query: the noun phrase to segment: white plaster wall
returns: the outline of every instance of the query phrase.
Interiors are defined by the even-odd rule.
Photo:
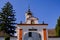
[[[32,21],[28,20],[27,19],[26,24],[31,24],[31,22]]]
[[[27,29],[33,29],[31,28],[36,29],[38,30],[36,31],[31,31],[34,32],[40,33],[40,34],[42,38],[42,40],[44,40],[43,31],[44,28],[46,28],[46,26],[21,26],[19,27],[23,29],[23,37],[24,39],[24,34],[30,31]]]
[[[34,24],[38,24],[38,20],[33,21],[36,23]]]
[[[19,40],[19,29],[18,27],[16,33],[17,31],[17,40]]]
[[[47,36],[47,40],[48,40],[48,29],[46,29]]]
[[[26,15],[26,19],[32,16],[30,15]]]

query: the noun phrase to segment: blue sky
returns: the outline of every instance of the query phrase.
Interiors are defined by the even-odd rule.
[[[28,9],[28,5],[30,5],[30,10],[31,8],[32,13],[35,17],[39,18],[39,23],[42,23],[43,20],[45,23],[48,23],[48,28],[55,28],[57,20],[60,15],[60,0],[0,0],[0,11],[1,9],[5,4],[5,3],[9,1],[13,6],[14,9],[16,13],[15,14],[17,19],[16,22],[19,23],[21,22],[19,21],[23,21],[24,23],[25,19],[25,14]]]

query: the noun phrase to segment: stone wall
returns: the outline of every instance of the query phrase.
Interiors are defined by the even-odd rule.
[[[10,40],[17,40],[17,37],[10,37]],[[0,37],[0,40],[4,40],[4,37]]]
[[[48,38],[48,40],[60,40],[60,38]]]
[[[10,40],[17,40],[17,37],[10,37]]]
[[[0,40],[4,40],[4,38],[2,37],[0,37]]]
[[[49,37],[48,40],[60,40],[60,37]],[[10,37],[10,40],[17,40],[17,37]],[[4,37],[0,37],[0,40],[4,40]]]
[[[56,36],[48,36],[48,40],[60,40],[60,37]]]

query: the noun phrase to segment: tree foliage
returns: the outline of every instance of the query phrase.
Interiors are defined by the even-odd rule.
[[[3,31],[10,36],[13,36],[15,32],[15,27],[16,29],[15,25],[16,23],[15,22],[16,18],[15,17],[15,13],[13,9],[13,7],[10,2],[7,2],[3,8],[2,9],[0,13],[0,31]]]
[[[56,28],[55,27],[56,31],[56,35],[59,36],[60,36],[60,15],[57,21]]]

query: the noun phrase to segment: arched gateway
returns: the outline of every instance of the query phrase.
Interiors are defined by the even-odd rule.
[[[35,32],[29,32],[24,35],[24,40],[42,40],[41,37],[41,35],[39,33]]]
[[[29,8],[25,15],[26,16],[25,21],[23,24],[22,22],[19,24],[17,24],[17,37],[18,39],[16,40],[48,40],[47,29],[46,29],[48,25],[49,24],[45,24],[44,22],[41,24],[38,23],[38,18],[34,17],[31,12]]]

